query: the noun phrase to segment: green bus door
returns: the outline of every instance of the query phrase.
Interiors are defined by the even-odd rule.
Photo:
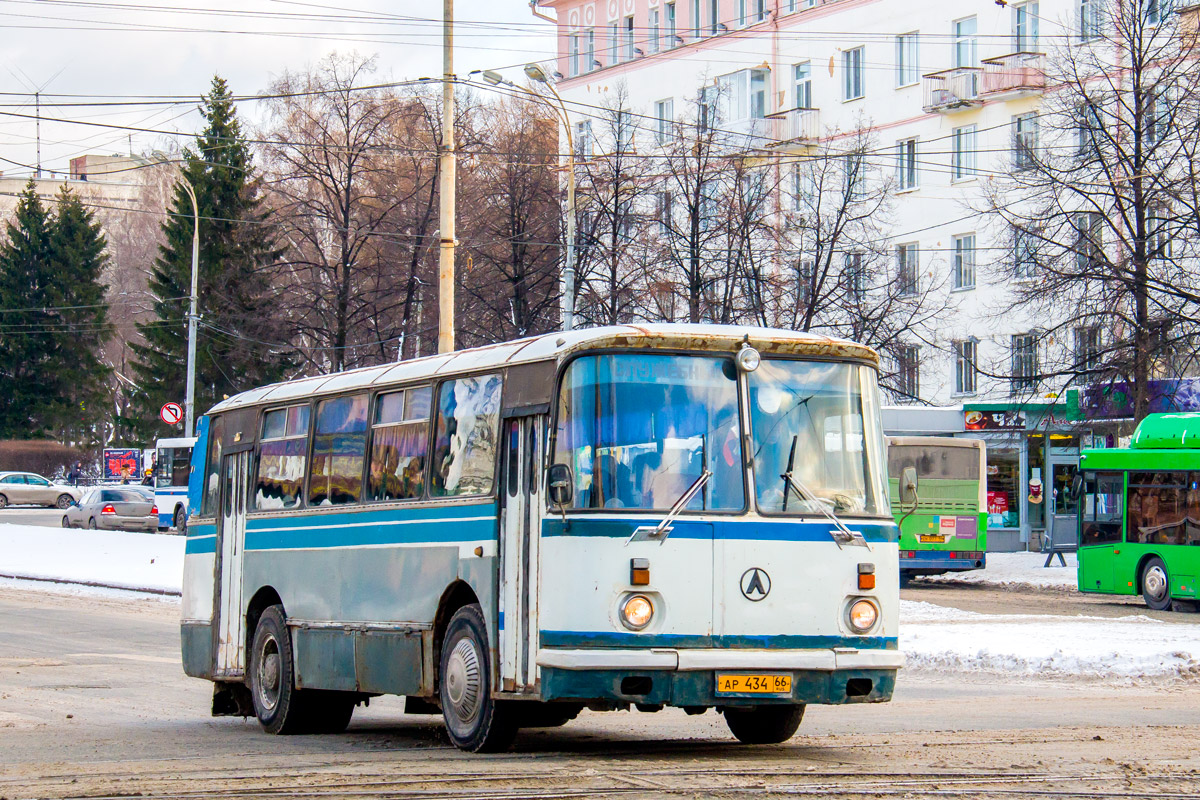
[[[1114,584],[1115,560],[1122,544],[1123,522],[1122,503],[1124,492],[1124,476],[1120,473],[1085,473],[1083,504],[1080,515],[1079,567],[1078,578],[1079,590],[1086,592],[1113,592],[1116,588]]]

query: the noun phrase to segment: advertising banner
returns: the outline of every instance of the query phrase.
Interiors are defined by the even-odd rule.
[[[141,451],[135,448],[106,448],[103,452],[103,481],[121,481],[127,479],[133,481],[139,481],[140,477]]]

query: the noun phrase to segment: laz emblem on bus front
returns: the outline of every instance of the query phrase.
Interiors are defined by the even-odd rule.
[[[763,600],[769,594],[771,586],[770,576],[764,570],[755,567],[745,571],[740,580],[740,588],[743,595],[752,602],[757,602]]]

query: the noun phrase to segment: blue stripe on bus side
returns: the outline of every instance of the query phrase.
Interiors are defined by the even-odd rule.
[[[645,634],[613,632],[567,631],[541,630],[540,645],[546,647],[602,648],[623,647],[660,647],[673,648],[704,647],[758,649],[827,649],[837,647],[878,650],[882,649],[893,650],[898,648],[897,637],[852,637],[829,635],[718,635],[712,636],[688,634]]]
[[[832,543],[833,523],[747,520],[743,518],[710,518],[703,520],[674,520],[670,538],[700,539],[820,542]],[[645,525],[656,526],[662,518],[593,519],[586,517],[574,517],[565,527],[562,519],[548,518],[543,520],[542,535],[546,537],[565,536],[606,537],[628,538],[636,527]],[[895,524],[883,523],[862,524],[851,521],[846,524],[853,530],[860,531],[868,542],[898,542],[899,532]]]
[[[343,547],[400,544],[445,544],[496,539],[497,511],[495,504],[352,511],[265,518],[248,518],[247,523],[245,550],[253,550]]]

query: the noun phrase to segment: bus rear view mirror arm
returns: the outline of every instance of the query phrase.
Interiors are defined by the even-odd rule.
[[[550,502],[553,508],[562,515],[564,524],[568,524],[565,513],[566,509],[573,501],[573,480],[571,471],[568,465],[560,463],[555,463],[550,465],[547,476],[547,483]]]
[[[919,481],[916,468],[912,466],[903,467],[899,483],[900,501],[901,509],[905,512],[900,522],[916,511],[919,502],[918,489]]]

